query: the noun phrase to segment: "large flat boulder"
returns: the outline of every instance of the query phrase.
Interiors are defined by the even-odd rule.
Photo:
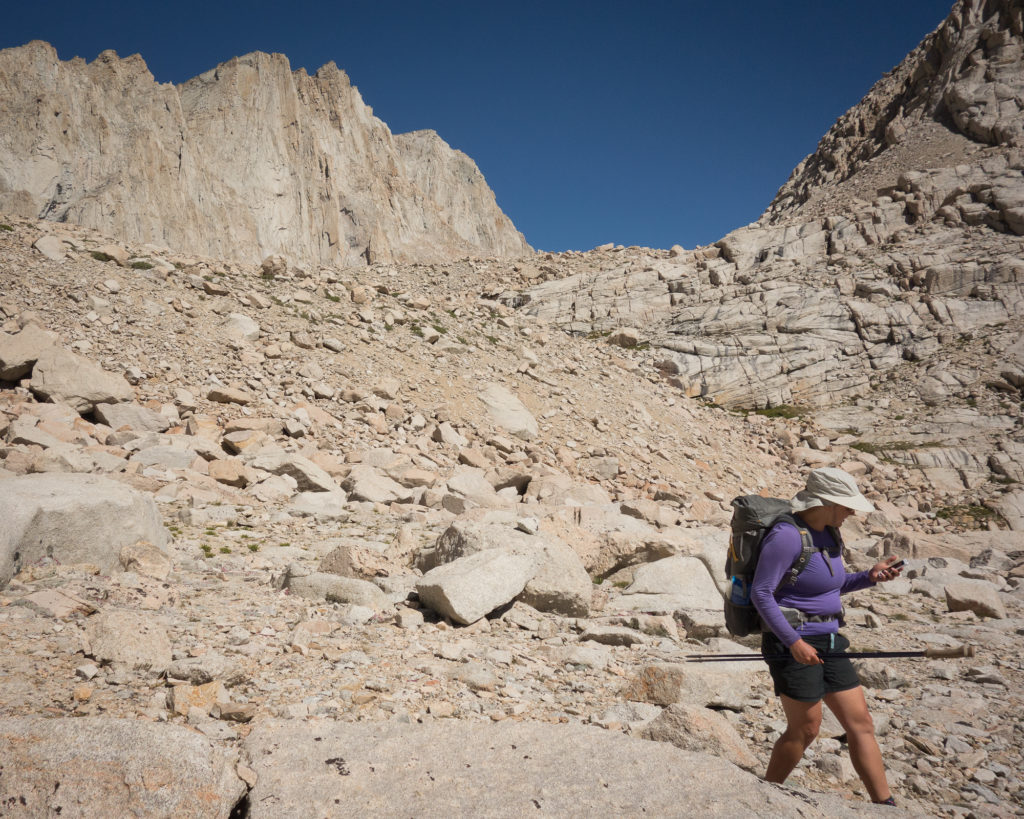
[[[227,819],[245,794],[246,785],[236,774],[237,754],[217,747],[202,735],[183,726],[109,717],[56,718],[22,717],[0,719],[0,809],[9,817],[128,817],[186,817]]]
[[[121,376],[106,371],[90,360],[59,347],[48,347],[41,350],[33,368],[30,386],[33,393],[41,399],[70,405],[81,414],[90,413],[98,403],[118,403],[132,401],[135,394],[130,384]]]
[[[589,616],[593,584],[579,556],[569,545],[552,536],[537,537],[514,529],[509,524],[515,516],[508,516],[505,523],[489,521],[507,518],[501,512],[456,519],[440,536],[433,546],[421,550],[416,559],[416,567],[425,572],[444,564],[491,549],[501,549],[530,558],[536,569],[518,598],[538,610],[576,617]]]
[[[330,720],[296,721],[272,720],[260,723],[243,743],[259,780],[249,795],[249,819],[348,815],[357,816],[461,816],[487,817],[680,816],[734,817],[751,816],[854,817],[862,814],[863,804],[847,804],[839,797],[803,792],[797,795],[768,783],[722,759],[587,726],[542,724],[534,722],[485,724],[446,720],[420,725],[389,723],[343,723]]]
[[[471,624],[503,605],[512,601],[521,593],[536,571],[535,559],[506,549],[498,548],[485,550],[440,566],[426,573],[416,584],[417,593],[421,602],[440,614],[462,624]]]
[[[144,540],[162,549],[170,540],[154,500],[150,497],[113,480],[91,475],[48,473],[21,476],[6,480],[0,493],[0,519],[5,523],[0,529],[0,588],[5,588],[11,577],[24,567],[49,556],[64,564],[85,563],[96,564],[104,574],[120,568],[119,555],[123,547]]]

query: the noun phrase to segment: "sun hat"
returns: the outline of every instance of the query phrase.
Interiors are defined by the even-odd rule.
[[[791,511],[796,512],[827,504],[838,505],[854,510],[867,513],[875,510],[874,505],[861,494],[853,477],[842,469],[831,467],[812,470],[808,475],[805,488],[791,500]]]

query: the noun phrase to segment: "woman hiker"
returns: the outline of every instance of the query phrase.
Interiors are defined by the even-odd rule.
[[[765,777],[768,782],[784,783],[818,733],[822,717],[822,700],[831,709],[846,732],[852,762],[873,803],[895,804],[888,785],[881,753],[874,734],[874,725],[856,672],[850,660],[841,656],[850,642],[838,633],[842,610],[840,595],[896,578],[902,572],[895,556],[887,558],[866,571],[846,573],[837,530],[854,512],[874,512],[874,507],[860,492],[853,477],[838,468],[822,468],[810,472],[805,488],[791,502],[794,524],[783,518],[765,537],[751,588],[751,598],[765,625],[761,652],[766,656],[789,655],[767,663],[789,724],[774,746]],[[795,523],[809,532],[815,551],[795,580],[788,578],[803,549],[802,535]]]

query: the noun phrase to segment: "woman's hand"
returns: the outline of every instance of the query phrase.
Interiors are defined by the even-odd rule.
[[[897,578],[902,571],[902,560],[896,556],[889,556],[882,561],[874,565],[869,571],[868,575],[870,580],[875,583],[888,581]],[[898,566],[893,566],[897,563],[901,564]]]
[[[799,639],[789,647],[791,654],[796,661],[805,665],[818,665],[823,664],[823,661],[814,648],[804,640]]]

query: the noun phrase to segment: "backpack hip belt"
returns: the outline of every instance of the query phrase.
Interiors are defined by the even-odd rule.
[[[796,608],[784,607],[780,607],[780,611],[782,612],[790,626],[796,629],[807,623],[822,623],[836,621],[842,619],[842,612],[838,613],[825,615],[810,615]],[[763,625],[761,630],[767,630]]]

